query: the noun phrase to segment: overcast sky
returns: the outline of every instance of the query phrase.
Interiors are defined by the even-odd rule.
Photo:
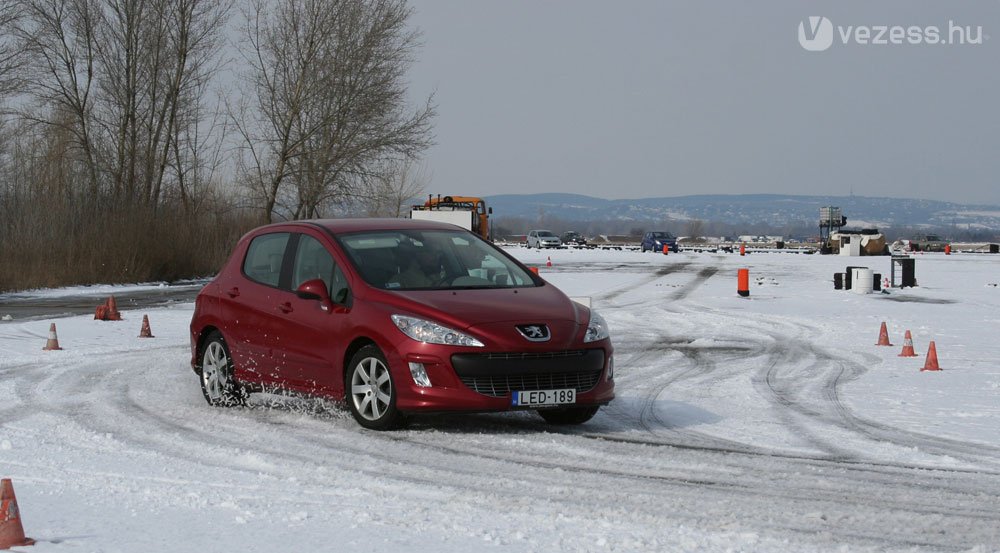
[[[907,197],[1000,205],[1000,2],[831,1],[823,2],[669,1],[411,0],[424,42],[410,76],[414,103],[434,92],[439,112],[435,127],[436,145],[426,154],[425,165],[433,178],[428,193],[489,195],[504,193],[570,192],[615,199],[714,193],[771,193]],[[824,22],[813,27],[808,16],[823,16],[833,30],[833,43],[826,51],[807,51],[799,42],[799,25],[821,43]],[[938,27],[942,40],[959,39],[950,23],[969,31],[966,41],[975,39],[981,26],[981,44],[925,44],[933,38],[926,27]],[[871,27],[870,41],[884,40],[887,44],[860,44],[854,31],[860,26]],[[892,44],[892,26],[902,27],[902,44]]]

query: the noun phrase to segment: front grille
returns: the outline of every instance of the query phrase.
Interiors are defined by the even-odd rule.
[[[478,354],[457,354],[452,356],[451,361],[457,375],[464,384],[478,393],[494,397],[503,397],[514,391],[524,391],[574,388],[579,394],[593,389],[597,384],[603,371],[605,359],[603,348],[588,350],[537,352],[498,352]]]
[[[525,375],[506,375],[461,377],[461,382],[477,393],[495,397],[504,397],[514,391],[526,391],[575,388],[578,394],[594,389],[599,380],[602,371],[590,371],[582,373],[556,373]]]
[[[486,359],[493,360],[499,359],[508,360],[546,359],[573,358],[579,358],[585,356],[587,351],[575,351],[541,352],[526,352],[520,353],[498,352],[483,354]]]

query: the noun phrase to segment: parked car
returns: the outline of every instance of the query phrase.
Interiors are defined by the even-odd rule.
[[[401,219],[349,219],[288,222],[259,227],[243,237],[218,275],[198,295],[190,327],[192,368],[199,376],[204,397],[211,406],[243,405],[251,392],[286,390],[344,400],[358,424],[383,431],[401,426],[408,414],[422,412],[535,410],[551,424],[580,424],[614,398],[613,351],[607,324],[595,311],[576,303],[512,257],[471,232],[444,223]]]
[[[912,251],[939,252],[945,251],[946,241],[942,240],[938,235],[932,234],[927,234],[918,236],[917,236],[909,240],[909,246]]]
[[[586,246],[587,242],[586,238],[581,235],[577,232],[573,231],[568,231],[563,234],[560,238],[561,244],[569,245]]]
[[[678,252],[677,237],[668,232],[664,231],[650,231],[645,233],[641,241],[640,247],[642,252],[650,251],[657,252],[662,252],[664,245],[668,246],[669,251]]]
[[[550,231],[548,230],[531,230],[528,234],[526,240],[528,247],[535,248],[556,248],[561,247],[562,244],[560,238]]]

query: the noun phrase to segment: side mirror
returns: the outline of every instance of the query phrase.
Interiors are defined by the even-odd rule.
[[[318,278],[309,280],[304,282],[297,288],[295,292],[298,297],[305,300],[319,300],[321,307],[324,311],[331,311],[333,304],[326,285],[324,281]]]

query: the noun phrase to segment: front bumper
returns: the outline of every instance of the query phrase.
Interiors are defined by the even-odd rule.
[[[593,348],[582,350],[563,352],[499,353],[459,353],[443,356],[415,353],[403,354],[397,363],[390,362],[390,366],[399,367],[392,372],[397,388],[397,408],[404,412],[471,411],[505,411],[515,409],[512,405],[512,392],[521,391],[574,388],[577,392],[575,406],[602,405],[614,399],[614,381],[607,378],[607,372],[612,353],[610,349]],[[415,384],[408,368],[410,362],[422,363],[431,381],[432,387],[420,387]]]

